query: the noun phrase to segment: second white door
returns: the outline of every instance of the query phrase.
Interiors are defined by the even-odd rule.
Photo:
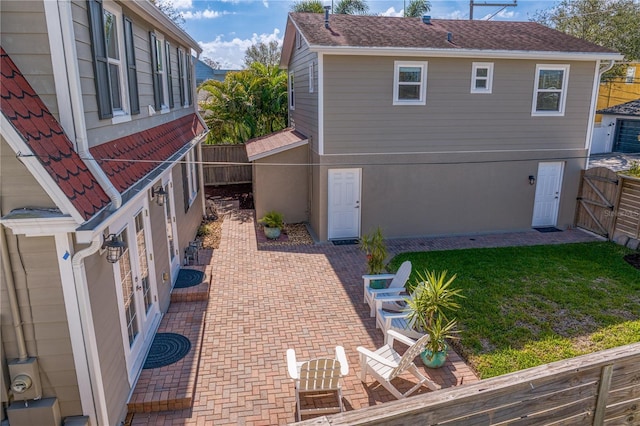
[[[361,185],[361,169],[330,169],[328,172],[328,239],[335,239],[358,238],[360,231],[360,207]]]
[[[532,223],[532,227],[539,227],[556,226],[560,201],[560,193],[562,181],[563,169],[563,162],[539,162]]]

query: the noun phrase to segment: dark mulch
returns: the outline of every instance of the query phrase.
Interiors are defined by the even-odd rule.
[[[240,209],[254,209],[252,189],[252,184],[230,184],[232,185],[209,186],[205,186],[205,193],[207,198],[227,198],[239,200],[239,205]]]
[[[632,253],[634,254],[629,254],[625,256],[624,255],[624,260],[628,263],[635,268],[640,270],[640,253]]]

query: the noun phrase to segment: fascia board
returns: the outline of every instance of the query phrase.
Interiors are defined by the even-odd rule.
[[[0,219],[1,224],[12,230],[13,234],[22,235],[29,237],[50,236],[60,234],[73,233],[78,225],[70,216],[63,216],[52,218],[8,218]]]
[[[355,47],[310,45],[310,51],[330,55],[351,55],[382,56],[409,56],[432,57],[477,58],[512,59],[568,60],[581,61],[610,60],[622,60],[623,56],[616,53],[570,52],[515,51],[466,49],[439,49],[419,48]]]

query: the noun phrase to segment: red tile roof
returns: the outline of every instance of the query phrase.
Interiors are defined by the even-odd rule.
[[[108,204],[110,200],[93,175],[74,150],[71,142],[60,125],[50,112],[5,51],[0,46],[0,74],[2,78],[0,100],[0,109],[49,174],[85,220],[89,219]]]
[[[294,129],[290,128],[286,128],[278,132],[250,140],[246,142],[246,149],[249,161],[253,161],[300,145],[302,142],[307,140],[307,137],[303,135]]]
[[[580,53],[614,53],[614,51],[549,28],[534,22],[459,20],[451,20],[431,19],[431,24],[422,23],[422,18],[412,18],[330,14],[330,29],[324,27],[324,15],[316,13],[290,13],[290,17],[311,45],[334,47],[380,47],[446,49],[458,49],[514,51],[563,52]],[[452,42],[447,41],[447,33],[451,33]]]
[[[186,116],[153,128],[111,141],[99,145],[90,149],[91,153],[117,190],[123,192],[171,157],[195,137],[201,134],[206,130],[195,113]]]

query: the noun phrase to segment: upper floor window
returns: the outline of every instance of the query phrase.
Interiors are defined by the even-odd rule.
[[[153,75],[154,105],[156,111],[168,112],[170,107],[169,102],[168,74],[167,67],[171,65],[165,60],[171,57],[165,54],[165,44],[163,36],[154,32],[150,32],[151,54],[151,58]]]
[[[199,186],[198,163],[199,163],[198,156],[197,147],[196,147],[187,153],[183,159],[182,167],[183,179],[183,187],[185,211],[186,213],[194,200],[199,190]]]
[[[289,109],[291,110],[295,110],[295,100],[294,79],[294,73],[290,71],[289,76],[289,94],[288,92],[289,98]]]
[[[314,73],[315,75],[314,68],[314,63],[310,63],[309,66],[309,93],[313,93],[314,91]]]
[[[628,67],[626,71],[625,79],[625,83],[628,84],[632,84],[634,83],[636,68],[634,67]]]
[[[532,110],[532,115],[549,116],[563,116],[565,109],[569,69],[569,65],[537,65]]]
[[[405,62],[395,61],[394,72],[393,105],[426,105],[426,84],[427,62]]]
[[[471,93],[492,93],[493,67],[494,63],[487,63],[473,62],[472,67],[471,89]]]
[[[92,52],[94,63],[96,94],[99,119],[113,118],[114,122],[131,120],[129,115],[139,113],[139,107],[132,21],[123,16],[121,8],[113,2],[108,1],[88,0],[88,7]]]

